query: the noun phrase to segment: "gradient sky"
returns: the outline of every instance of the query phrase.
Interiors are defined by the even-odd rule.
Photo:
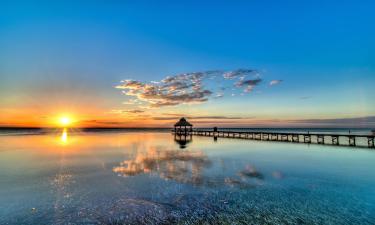
[[[228,1],[182,1],[176,2],[166,1],[70,1],[0,1],[0,126],[53,126],[61,115],[67,115],[73,118],[76,126],[119,126],[123,127],[146,126],[170,126],[179,116],[186,116],[199,126],[285,126],[320,127],[358,126],[375,127],[375,25],[374,1]],[[190,87],[180,87],[177,91],[174,83],[167,83],[166,76]],[[137,89],[129,93],[128,82],[137,82]],[[189,79],[197,74],[204,75],[191,84]],[[150,98],[150,88],[162,91]],[[227,75],[238,74],[233,79]]]

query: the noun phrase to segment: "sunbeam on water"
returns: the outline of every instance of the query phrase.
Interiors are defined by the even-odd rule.
[[[0,224],[40,224],[40,220],[47,224],[164,224],[169,223],[192,224],[202,223],[221,224],[375,224],[375,179],[374,168],[375,152],[370,150],[325,146],[226,139],[218,138],[215,142],[212,138],[195,136],[187,142],[177,141],[169,132],[75,132],[71,137],[67,135],[69,131],[65,127],[59,135],[59,144],[51,140],[57,136],[53,134],[0,136],[0,186]],[[55,151],[61,144],[64,151]]]
[[[63,128],[63,129],[60,140],[61,140],[61,144],[66,145],[68,142],[68,133],[67,128]]]

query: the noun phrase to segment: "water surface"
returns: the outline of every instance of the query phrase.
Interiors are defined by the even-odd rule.
[[[270,142],[219,138],[216,142],[213,138],[193,136],[191,141],[177,140],[168,132],[147,131],[137,132],[83,132],[66,130],[52,133],[38,133],[34,135],[18,135],[12,134],[0,137],[0,224],[164,224],[169,223],[192,224],[369,224],[375,224],[375,151],[357,148]]]

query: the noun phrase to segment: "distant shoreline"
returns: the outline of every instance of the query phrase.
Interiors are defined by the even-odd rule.
[[[375,128],[371,127],[219,127],[218,125],[218,129],[234,129],[239,130],[254,129],[258,130],[259,129],[266,129],[264,130],[272,129],[276,129],[281,130],[279,129],[304,130],[308,130],[306,129],[315,130],[322,129],[327,130],[325,129],[340,130],[362,130],[367,129],[371,130]],[[87,130],[169,130],[173,128],[172,126],[170,127],[67,127],[68,129]],[[14,127],[8,126],[10,127],[0,127],[0,130],[45,130],[58,129],[62,129],[65,127]],[[195,127],[193,128],[206,129],[213,129],[213,127]]]

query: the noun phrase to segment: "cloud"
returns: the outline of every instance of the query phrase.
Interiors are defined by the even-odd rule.
[[[163,115],[170,116],[182,117],[186,117],[186,115],[185,114],[177,113],[163,113]]]
[[[262,80],[258,72],[253,69],[239,69],[231,71],[216,70],[178,74],[173,76],[168,76],[159,81],[143,82],[135,80],[123,80],[116,88],[122,90],[123,94],[132,98],[123,104],[132,105],[146,103],[145,107],[157,108],[167,106],[174,106],[182,104],[193,104],[206,102],[212,98],[221,98],[228,94],[234,96],[241,95],[227,92],[251,92],[255,87],[259,85]]]
[[[209,96],[212,94],[212,91],[204,88],[201,82],[201,80],[204,75],[203,73],[190,73],[165,78],[161,82],[145,83],[139,81],[131,80],[124,80],[121,85],[115,87],[119,89],[123,89],[123,93],[128,96],[132,96],[140,101],[147,102],[152,107],[172,106],[181,104],[186,103],[198,103],[207,101]],[[133,102],[128,101],[129,104]]]
[[[255,87],[255,86],[259,85],[259,83],[263,80],[259,78],[256,79],[244,80],[240,80],[234,84],[238,87],[245,87],[244,92],[251,92]]]
[[[143,103],[136,99],[130,99],[122,103],[125,105],[132,105],[137,104],[141,104]]]
[[[215,98],[220,98],[224,97],[224,94],[222,93],[216,93]]]
[[[142,113],[145,111],[143,110],[139,110],[136,109],[132,110],[125,110],[122,112],[133,113]]]
[[[127,110],[124,110],[114,109],[115,110],[111,110],[110,113],[117,114],[130,113],[134,113],[134,114],[138,113],[142,113],[146,111],[142,110],[136,109]]]
[[[283,80],[274,80],[270,81],[269,85],[272,86],[280,84]]]
[[[158,120],[177,120],[181,118],[179,117],[185,117],[192,120],[198,120],[207,119],[211,120],[216,119],[231,120],[248,119],[251,117],[239,117],[221,116],[187,116],[183,114],[165,114],[163,115],[168,115],[170,116],[158,117],[154,117],[151,119]]]
[[[258,72],[256,70],[250,69],[237,69],[237,70],[225,72],[223,75],[224,78],[227,79],[232,79],[238,77],[243,77],[249,75],[258,75]]]
[[[85,123],[93,124],[104,125],[123,125],[127,124],[125,122],[115,121],[111,121],[95,120],[83,120],[79,122],[86,124]]]

